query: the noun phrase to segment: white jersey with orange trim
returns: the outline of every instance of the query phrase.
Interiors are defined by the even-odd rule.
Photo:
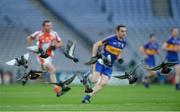
[[[49,44],[49,46],[55,45],[55,42],[60,42],[61,40],[61,39],[58,34],[57,32],[53,31],[52,31],[49,33],[48,33],[41,31],[37,31],[32,34],[30,36],[32,40],[37,40],[37,43],[40,49],[41,48],[44,46],[42,45]],[[47,53],[49,56],[53,56],[54,54],[52,50],[48,50]]]
[[[52,31],[49,33],[48,33],[41,31],[37,31],[33,33],[30,35],[30,37],[32,40],[36,40],[37,42],[38,47],[40,48],[44,47],[42,46],[48,44],[49,46],[47,47],[53,46],[51,45],[55,45],[56,42],[60,42],[61,40],[61,39],[58,34],[57,32],[53,31]],[[52,50],[50,49],[46,51],[48,52],[46,53],[50,56],[49,57],[45,59],[40,57],[37,55],[37,59],[40,64],[44,64],[53,62],[52,61],[52,57],[50,57],[54,55],[54,54]]]

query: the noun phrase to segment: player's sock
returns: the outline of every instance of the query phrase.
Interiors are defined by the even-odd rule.
[[[178,82],[176,85],[175,83],[175,88],[176,90],[180,90],[180,84]]]
[[[82,103],[90,103],[90,100],[91,96],[89,95],[85,95],[83,99]]]
[[[161,73],[159,71],[155,74],[159,77],[161,76]]]
[[[149,88],[149,79],[146,75],[143,80],[143,84],[145,88]]]

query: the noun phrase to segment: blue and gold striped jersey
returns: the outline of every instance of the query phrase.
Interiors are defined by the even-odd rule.
[[[112,65],[117,58],[122,52],[123,48],[126,46],[126,42],[124,38],[123,39],[119,39],[117,35],[112,35],[107,38],[103,40],[98,44],[101,46],[102,46],[104,52],[103,55],[107,57],[109,54],[111,57],[111,63]]]
[[[148,56],[152,56],[153,54],[153,57],[156,53],[157,55],[157,53],[159,46],[157,42],[153,43],[151,42],[149,42],[144,45],[145,52]]]
[[[168,49],[169,48],[174,48],[180,46],[180,38],[173,38],[171,35],[171,38],[170,36],[166,42],[167,44]],[[172,51],[167,51],[166,59],[169,61],[179,61],[178,52]]]

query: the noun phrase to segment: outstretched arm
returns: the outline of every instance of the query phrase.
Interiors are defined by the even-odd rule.
[[[33,44],[33,40],[34,40],[32,36],[28,36],[27,39],[29,45],[32,46]]]
[[[59,35],[58,34],[57,32],[56,34],[56,43],[57,41],[56,47],[59,48],[62,46],[62,41]]]
[[[92,52],[92,57],[96,56],[97,54],[98,48],[106,44],[107,42],[108,44],[108,42],[111,38],[112,37],[107,37],[103,39],[99,41],[98,40],[95,44],[94,42]]]
[[[125,61],[122,59],[122,54],[120,54],[117,56],[117,60],[119,64],[121,64]]]
[[[60,48],[62,45],[62,41],[58,41],[56,45],[57,48]]]
[[[146,55],[146,54],[145,50],[143,46],[142,45],[139,49],[142,54],[145,55]]]
[[[93,57],[96,56],[97,52],[99,47],[103,45],[102,41],[97,41],[99,42],[94,43],[92,51],[92,55]]]

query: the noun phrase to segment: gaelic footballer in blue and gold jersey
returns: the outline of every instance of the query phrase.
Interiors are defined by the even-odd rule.
[[[126,42],[124,38],[119,39],[117,35],[112,35],[103,40],[98,42],[98,46],[102,46],[103,52],[103,56],[108,57],[110,57],[110,61],[108,65],[106,64],[103,65],[101,62],[101,59],[99,59],[95,65],[95,71],[100,73],[101,74],[102,74],[109,77],[110,78],[111,78],[112,70],[113,63],[114,63],[116,59],[120,59],[121,57],[121,55],[122,51],[126,44]]]
[[[159,46],[157,42],[156,43],[156,38],[155,34],[150,34],[150,38],[149,42],[148,42],[144,45],[140,47],[140,52],[144,55],[144,59],[145,65],[147,68],[151,68],[156,66],[156,64],[155,55],[159,54]],[[145,87],[147,88],[149,87],[149,83],[150,77],[154,76],[156,73],[155,71],[148,71],[148,74],[144,77],[143,82]]]
[[[109,59],[109,64],[107,64],[100,59],[93,65],[93,71],[92,75],[91,80],[95,85],[93,88],[93,92],[85,96],[82,102],[84,103],[88,103],[90,102],[90,98],[97,92],[100,90],[107,84],[111,77],[112,73],[112,67],[115,61],[115,60],[119,60],[121,59],[121,55],[123,50],[126,45],[126,41],[125,38],[127,30],[126,26],[122,25],[118,25],[116,29],[116,34],[114,35],[112,35],[104,39],[97,42],[93,45],[92,53],[92,57],[96,56],[97,53],[99,48],[101,48],[103,51],[103,57],[105,57]],[[97,83],[98,81],[98,85]]]
[[[144,59],[146,66],[148,66],[150,68],[155,67],[156,63],[155,65],[155,55],[158,54],[159,54],[158,47],[159,49],[159,46],[157,42],[156,43],[156,38],[155,34],[150,34],[150,41],[148,42],[144,45],[140,47],[140,50],[143,55],[144,55],[145,59]]]
[[[180,38],[178,37],[179,31],[180,30],[176,27],[173,27],[171,30],[171,35],[168,39],[163,45],[163,48],[167,53],[165,58],[167,60],[165,61],[172,62],[180,61],[179,59],[179,55],[178,54],[180,51]],[[176,73],[175,77],[176,85],[175,84],[176,90],[180,90],[180,64],[179,64],[175,66],[175,72],[176,70],[175,75]]]

